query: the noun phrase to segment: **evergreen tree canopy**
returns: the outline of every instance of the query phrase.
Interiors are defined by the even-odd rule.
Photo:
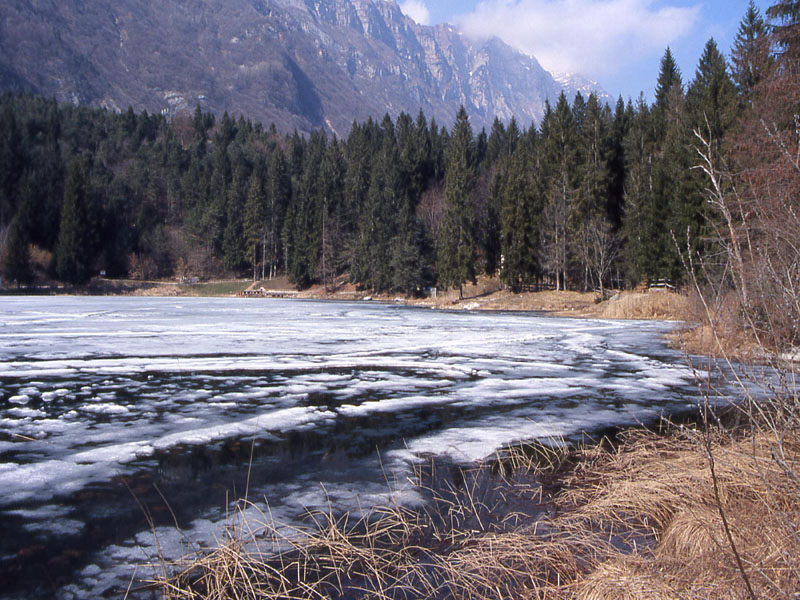
[[[474,211],[472,201],[472,191],[474,186],[475,152],[475,143],[472,130],[466,110],[461,106],[456,118],[448,148],[448,157],[445,184],[446,207],[442,236],[439,243],[437,260],[440,284],[445,288],[456,287],[461,288],[465,282],[476,280],[477,271],[477,243]]]
[[[686,96],[690,127],[698,130],[718,143],[731,126],[735,118],[738,100],[733,82],[729,76],[726,62],[712,37],[706,44],[698,65],[694,79],[690,84]]]
[[[56,254],[56,271],[61,280],[74,284],[85,284],[92,275],[91,257],[92,253],[87,202],[88,171],[85,162],[81,160],[75,160],[68,169]]]
[[[753,0],[750,0],[747,12],[740,23],[737,35],[731,52],[732,72],[732,77],[739,91],[745,99],[749,99],[754,89],[765,76],[772,62],[769,52],[769,39],[767,27],[760,13]]]
[[[668,46],[660,63],[660,68],[655,91],[655,108],[658,110],[664,110],[668,104],[673,90],[675,86],[680,87],[682,84],[680,71],[675,61],[670,48]]]
[[[783,60],[795,61],[800,60],[800,0],[779,0],[767,9],[767,16],[773,21],[772,28],[772,33],[778,45]]]
[[[259,275],[266,278],[284,274],[297,286],[336,284],[344,273],[360,288],[416,294],[429,285],[460,287],[481,273],[499,274],[512,289],[543,284],[566,288],[603,288],[624,277],[629,283],[680,278],[682,267],[672,234],[695,254],[713,251],[702,182],[696,170],[693,129],[708,134],[718,155],[730,152],[726,142],[742,109],[756,110],[778,85],[796,80],[791,47],[798,3],[783,1],[769,10],[777,22],[781,54],[770,67],[770,34],[752,2],[740,26],[729,74],[723,54],[710,39],[684,95],[680,72],[669,47],[662,58],[653,103],[618,100],[612,110],[592,94],[546,102],[543,120],[522,132],[515,119],[494,121],[490,132],[475,136],[463,106],[449,131],[420,111],[415,120],[406,114],[353,124],[345,143],[318,130],[309,136],[279,134],[274,124],[266,128],[239,115],[215,117],[199,108],[169,118],[129,109],[120,114],[25,96],[0,96],[0,235],[4,270],[26,278],[28,249],[36,248],[37,267],[48,252],[54,254],[50,275],[72,282],[86,281],[93,270],[142,277]],[[789,123],[796,111],[789,99],[766,120]]]
[[[21,213],[14,218],[12,222],[3,259],[2,270],[3,275],[8,281],[16,283],[17,285],[29,283],[32,279],[32,274],[30,262],[29,245],[29,237]]]

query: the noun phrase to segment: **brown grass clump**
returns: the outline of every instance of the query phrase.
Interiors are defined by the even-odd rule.
[[[669,320],[685,320],[688,313],[688,300],[684,295],[669,291],[655,290],[651,290],[644,292],[624,292],[603,304],[598,316],[603,318],[620,319],[646,319]]]
[[[582,475],[596,482],[586,487],[575,480],[558,499],[575,508],[561,519],[572,526],[606,531],[619,537],[618,548],[634,546],[623,565],[637,565],[634,571],[627,570],[625,580],[635,579],[662,590],[652,595],[639,596],[660,598],[667,588],[675,592],[665,597],[708,598],[751,597],[737,562],[737,555],[757,597],[788,597],[800,590],[800,579],[795,559],[800,553],[800,540],[796,534],[800,525],[800,499],[790,473],[774,461],[775,440],[760,436],[734,440],[720,436],[708,443],[697,438],[698,432],[688,431],[686,436],[673,436],[657,441],[635,438],[626,442],[618,452],[608,454],[608,461]],[[585,581],[602,580],[608,584],[601,572],[596,572]],[[791,461],[800,458],[794,446]],[[709,448],[715,469],[710,469]],[[647,561],[629,563],[631,557]],[[580,477],[580,469],[569,476]]]
[[[656,552],[664,556],[681,556],[689,560],[700,558],[711,548],[718,548],[724,545],[724,534],[719,512],[715,507],[707,506],[697,506],[683,509],[675,515],[664,530]]]
[[[749,332],[733,328],[723,329],[717,326],[713,326],[706,322],[689,328],[681,329],[667,335],[672,345],[685,351],[690,354],[715,358],[723,357],[727,359],[748,363],[764,361],[768,356]]]
[[[573,591],[575,600],[667,600],[679,597],[676,593],[658,573],[652,571],[648,562],[636,557],[626,557],[605,562],[575,586]]]

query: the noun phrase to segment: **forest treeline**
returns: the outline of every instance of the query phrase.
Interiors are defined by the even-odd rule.
[[[679,283],[686,273],[682,254],[712,257],[717,250],[714,219],[706,199],[707,178],[698,165],[698,132],[716,154],[725,154],[761,80],[774,69],[775,44],[769,27],[751,1],[728,61],[712,39],[707,42],[693,78],[685,83],[669,48],[662,58],[652,105],[642,97],[608,106],[593,95],[569,99],[562,94],[536,126],[495,121],[490,131],[475,132],[463,107],[449,129],[420,113],[354,124],[345,140],[318,131],[306,138],[224,114],[219,119],[200,110],[168,120],[160,115],[76,107],[29,95],[0,97],[0,242],[4,280],[28,284],[34,277],[34,265],[45,267],[52,278],[79,285],[103,271],[110,277],[158,278],[230,275],[266,278],[285,273],[298,288],[320,283],[330,286],[343,275],[365,289],[417,294],[432,286],[457,288],[481,274],[498,275],[514,291],[545,283],[562,288],[589,289],[663,281]]]

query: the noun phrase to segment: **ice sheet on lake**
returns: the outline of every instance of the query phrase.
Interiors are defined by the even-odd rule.
[[[528,405],[531,419],[547,404],[566,397],[621,397],[662,392],[670,402],[673,388],[684,386],[692,379],[689,369],[664,362],[676,358],[665,351],[656,337],[665,325],[544,319],[525,315],[459,314],[400,309],[393,307],[285,303],[238,303],[234,312],[229,300],[200,300],[175,303],[166,299],[11,299],[4,306],[4,336],[15,344],[2,351],[0,366],[5,402],[18,408],[2,408],[2,429],[18,441],[27,437],[46,440],[52,447],[41,459],[64,463],[73,476],[77,465],[112,464],[119,466],[153,452],[181,444],[201,444],[220,439],[252,435],[261,430],[284,430],[322,421],[458,406],[468,408]],[[591,426],[595,421],[574,407],[562,409],[564,418],[521,429],[524,435],[563,435],[566,429]],[[472,458],[510,440],[501,430],[478,445],[471,435],[463,440],[464,455]],[[225,378],[230,385],[220,393],[193,384],[204,376]],[[650,356],[625,347],[629,340],[643,341],[660,356]],[[328,397],[333,404],[320,410],[306,406],[307,398]],[[458,442],[459,428],[444,431],[446,453]],[[40,471],[30,480],[45,483],[47,476],[35,463],[19,467]],[[261,376],[258,387],[246,381],[251,373]],[[86,472],[86,482],[103,475]],[[34,483],[21,486],[34,496]],[[266,305],[272,314],[267,319],[260,312]],[[15,501],[25,496],[17,490]]]
[[[525,439],[567,436],[581,430],[648,419],[685,406],[692,389],[692,373],[659,338],[670,326],[659,323],[571,320],[516,314],[439,312],[373,304],[344,304],[270,300],[249,303],[231,299],[56,298],[6,298],[0,311],[0,485],[0,509],[47,508],[94,484],[106,484],[141,467],[143,461],[183,447],[207,447],[230,440],[285,440],[301,434],[317,438],[319,462],[328,442],[343,456],[329,466],[257,489],[289,520],[298,516],[289,506],[319,507],[329,503],[347,511],[386,500],[415,503],[414,492],[403,487],[411,464],[430,453],[463,463],[489,456],[499,447]],[[225,507],[214,506],[199,518],[205,523],[222,520]],[[348,445],[370,448],[374,453],[366,458],[348,458]],[[85,576],[101,587],[106,579],[93,572]],[[386,477],[400,485],[393,492],[386,488]],[[31,518],[32,531],[42,521]],[[357,476],[357,486],[345,480]]]

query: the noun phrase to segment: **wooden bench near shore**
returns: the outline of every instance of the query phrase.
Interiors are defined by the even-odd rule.
[[[298,292],[293,290],[268,290],[262,287],[258,289],[250,289],[242,291],[237,294],[238,297],[258,297],[281,298],[290,298],[298,296]]]

